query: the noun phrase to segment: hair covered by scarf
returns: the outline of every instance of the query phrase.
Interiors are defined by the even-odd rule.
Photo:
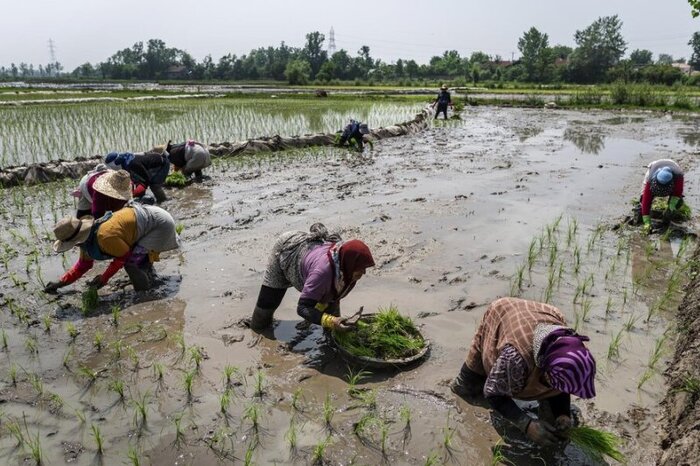
[[[364,270],[375,265],[372,255],[367,245],[363,242],[357,239],[353,239],[345,242],[341,241],[335,243],[328,251],[328,257],[333,269],[334,279],[334,287],[337,298],[342,298],[354,287],[355,283],[352,279],[355,272]]]
[[[122,169],[126,170],[131,163],[135,157],[133,153],[128,152],[120,153],[112,152],[106,155],[105,161],[105,165],[110,168],[115,170]]]
[[[590,340],[587,336],[572,335],[560,337],[550,344],[544,355],[543,368],[549,378],[549,382],[553,388],[565,393],[572,394],[585,399],[593,398],[595,394],[594,382],[596,371],[596,364],[592,355],[582,342]]]

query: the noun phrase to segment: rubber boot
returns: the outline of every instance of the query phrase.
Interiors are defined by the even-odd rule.
[[[131,265],[125,265],[124,269],[128,275],[135,291],[142,291],[149,290],[152,286],[152,281],[150,275],[146,269],[137,266]]]
[[[482,395],[485,381],[486,380],[485,376],[479,374],[469,369],[465,362],[463,363],[459,375],[454,379],[450,385],[452,392],[463,398],[475,398]]]
[[[272,323],[273,316],[275,311],[272,309],[267,309],[256,306],[254,310],[253,314],[250,320],[250,328],[257,331],[262,330],[269,327]]]

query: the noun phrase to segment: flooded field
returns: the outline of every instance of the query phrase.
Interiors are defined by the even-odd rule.
[[[549,302],[561,308],[569,323],[589,338],[598,365],[597,396],[592,402],[574,401],[586,423],[620,434],[630,462],[652,465],[658,438],[654,427],[658,402],[665,394],[662,372],[674,338],[673,312],[687,280],[686,259],[696,244],[676,238],[641,237],[635,230],[619,225],[638,193],[647,162],[672,157],[686,169],[686,203],[698,206],[696,119],[655,114],[553,111],[478,107],[465,110],[462,121],[439,122],[415,135],[382,141],[362,155],[331,148],[216,161],[210,181],[172,192],[165,206],[183,226],[183,248],[155,265],[163,283],[156,292],[135,294],[121,272],[101,291],[99,308],[83,316],[81,294],[85,279],[56,296],[44,295],[42,283],[54,279],[75,260],[78,252],[50,255],[52,223],[74,209],[68,194],[72,182],[6,190],[0,208],[4,228],[0,231],[2,323],[0,365],[2,412],[0,454],[8,464],[35,461],[39,451],[50,464],[220,464],[221,460],[244,464],[491,464],[496,451],[515,464],[591,464],[591,460],[572,446],[553,451],[533,446],[480,405],[469,404],[451,394],[446,384],[457,374],[486,305],[499,296],[515,295]],[[353,384],[347,383],[358,368],[350,370],[334,351],[319,328],[303,326],[295,311],[298,293],[290,289],[277,313],[274,330],[259,336],[238,323],[252,312],[270,249],[279,232],[305,229],[319,221],[348,238],[358,237],[370,245],[376,264],[342,303],[343,313],[394,305],[417,322],[432,345],[428,360],[408,371],[370,374]]]
[[[208,99],[113,103],[61,104],[36,106],[0,107],[0,167],[62,159],[70,160],[76,157],[127,151],[137,152],[148,150],[155,144],[163,144],[169,139],[180,142],[190,137],[208,144],[274,135],[290,136],[321,132],[330,133],[341,130],[351,118],[359,119],[373,127],[386,126],[410,119],[421,106],[414,103],[395,103],[367,104],[362,102],[315,99],[294,99],[276,100],[274,94],[264,98]]]

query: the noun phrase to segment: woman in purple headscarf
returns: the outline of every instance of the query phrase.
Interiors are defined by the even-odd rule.
[[[562,313],[555,307],[547,304],[515,298],[501,298],[491,303],[484,315],[460,372],[451,385],[452,391],[463,398],[476,397],[483,393],[493,409],[515,425],[530,439],[542,445],[551,445],[563,439],[565,431],[572,426],[571,405],[571,394],[586,399],[593,398],[595,394],[594,380],[596,371],[595,359],[583,343],[588,337],[580,336],[572,329],[567,327]],[[550,410],[554,424],[542,419],[534,419],[519,408],[512,399],[538,400],[543,411]]]

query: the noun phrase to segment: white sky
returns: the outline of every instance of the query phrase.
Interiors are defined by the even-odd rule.
[[[292,46],[303,46],[306,32],[319,31],[328,36],[329,28],[334,27],[337,49],[345,48],[353,57],[361,45],[369,45],[372,57],[391,62],[399,58],[413,58],[423,63],[449,49],[455,49],[464,57],[477,49],[509,60],[513,52],[518,57],[517,40],[532,25],[549,35],[550,45],[559,44],[574,46],[574,31],[584,28],[600,16],[618,14],[623,22],[623,34],[628,43],[627,54],[637,48],[650,49],[655,57],[661,52],[688,59],[691,53],[688,42],[693,32],[700,31],[700,19],[692,19],[687,0],[498,0],[486,1],[464,0],[374,0],[254,0],[0,0],[2,23],[0,30],[0,65],[24,62],[38,65],[49,62],[49,37],[55,42],[57,58],[68,71],[85,62],[99,63],[118,50],[152,38],[163,39],[168,46],[186,50],[198,60],[210,53],[215,61],[227,53],[244,54],[257,47],[276,46],[282,41]]]

